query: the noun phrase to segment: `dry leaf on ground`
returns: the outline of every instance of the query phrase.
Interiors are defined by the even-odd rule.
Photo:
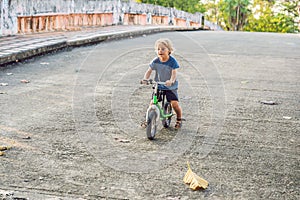
[[[188,170],[183,179],[184,183],[189,184],[191,189],[195,190],[202,189],[200,188],[206,189],[208,186],[208,182],[194,173],[191,169],[189,163],[190,162],[187,162],[188,168]]]

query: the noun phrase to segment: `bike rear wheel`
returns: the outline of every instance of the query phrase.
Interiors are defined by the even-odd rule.
[[[155,136],[157,129],[157,123],[156,125],[157,117],[158,117],[156,112],[154,111],[150,111],[148,115],[147,125],[146,130],[147,137],[149,140],[153,140]]]
[[[164,114],[171,114],[172,112],[172,107],[170,103],[171,102],[166,102],[163,107],[164,111]],[[166,128],[168,128],[170,126],[171,122],[171,117],[169,117],[167,118],[162,120],[162,125]]]

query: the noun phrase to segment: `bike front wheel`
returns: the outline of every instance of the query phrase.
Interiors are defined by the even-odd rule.
[[[172,107],[170,103],[168,102],[167,101],[164,105],[163,110],[164,108],[164,114],[171,114],[172,112]],[[166,128],[168,128],[170,126],[171,122],[171,117],[169,117],[162,120],[162,125]]]
[[[153,140],[155,136],[157,129],[157,123],[156,125],[157,117],[158,117],[156,112],[155,111],[151,111],[148,113],[148,117],[146,131],[147,137],[149,140]]]

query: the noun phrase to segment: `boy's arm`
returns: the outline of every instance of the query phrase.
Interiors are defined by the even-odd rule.
[[[145,71],[144,78],[142,79],[147,80],[149,79],[152,72],[152,68],[150,66],[146,72]]]
[[[170,80],[167,80],[166,82],[166,86],[170,86],[176,81],[177,73],[177,69],[173,69],[172,72]]]

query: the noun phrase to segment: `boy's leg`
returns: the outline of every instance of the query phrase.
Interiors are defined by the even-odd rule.
[[[179,101],[172,100],[174,101],[171,101],[172,108],[173,108],[177,116],[177,119],[181,119],[182,117],[182,110],[178,102]]]
[[[177,129],[181,128],[182,124],[182,110],[178,102],[179,101],[171,101],[171,104],[174,110],[175,110],[176,116],[177,118],[176,119],[175,128]]]
[[[172,107],[174,110],[176,114],[177,119],[176,120],[175,128],[180,128],[182,124],[182,110],[178,102],[178,97],[177,90],[171,90],[173,91],[168,91],[166,92],[167,100],[171,103]]]

